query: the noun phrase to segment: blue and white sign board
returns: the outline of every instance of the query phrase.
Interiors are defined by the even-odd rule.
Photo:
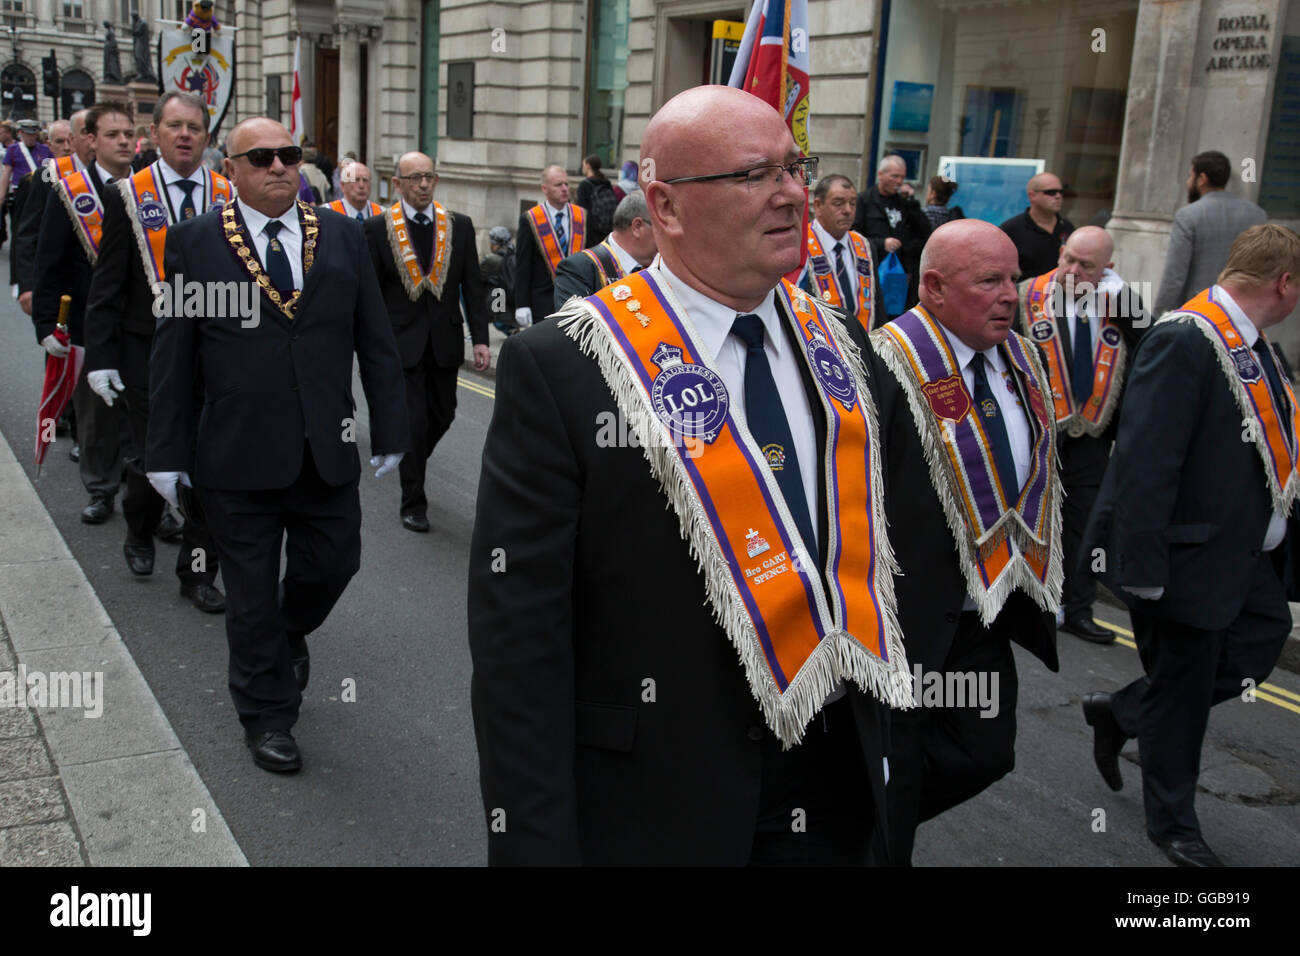
[[[959,188],[950,201],[949,206],[960,206],[967,218],[980,219],[997,225],[1022,212],[1028,206],[1027,183],[1035,175],[1044,171],[1045,159],[1034,159],[943,156],[939,158],[938,175],[957,182]]]

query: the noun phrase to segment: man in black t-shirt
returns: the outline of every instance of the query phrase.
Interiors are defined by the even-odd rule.
[[[1059,261],[1061,248],[1075,228],[1071,222],[1059,215],[1063,202],[1063,187],[1059,177],[1049,172],[1043,172],[1032,177],[1027,185],[1027,192],[1030,204],[1026,211],[1002,223],[1000,228],[1011,238],[1019,253],[1020,279],[1037,276],[1054,269]]]

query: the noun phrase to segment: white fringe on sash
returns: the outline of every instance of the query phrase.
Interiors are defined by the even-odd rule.
[[[54,188],[64,208],[72,219],[73,229],[91,265],[95,263],[98,253],[92,246],[80,216],[74,208],[65,179],[60,179],[55,183]],[[100,211],[102,231],[104,209],[98,195],[94,193],[94,185],[92,180],[91,187],[91,192]]]
[[[125,207],[137,244],[142,261],[147,282],[152,286],[165,280],[165,276],[157,277],[154,269],[151,249],[138,215],[138,208],[132,189],[133,175],[117,180],[114,184],[119,190],[123,198]],[[161,202],[163,197],[157,197],[157,201]],[[159,272],[163,265],[159,262]]]
[[[889,333],[877,330],[868,336],[872,347],[903,388],[929,470],[932,484],[944,511],[967,584],[967,591],[976,604],[982,623],[990,627],[1010,593],[1019,585],[1044,611],[1055,613],[1059,607],[1063,576],[1061,528],[1061,490],[1053,434],[1051,447],[1054,452],[1048,456],[1048,488],[1045,505],[1050,517],[1049,551],[1046,582],[1040,582],[1022,553],[1016,556],[986,591],[977,562],[978,546],[967,524],[965,512],[953,491],[954,476],[950,474],[946,446],[932,412],[906,360],[898,354]],[[1017,512],[1009,509],[995,525],[994,529],[1005,523],[1021,552],[1042,548],[1025,527]],[[1039,384],[1048,380],[1031,347],[1026,344],[1025,352]]]
[[[653,475],[679,519],[681,534],[706,581],[706,594],[716,622],[722,626],[738,654],[752,692],[764,715],[765,721],[787,750],[802,740],[805,729],[841,679],[850,679],[893,708],[907,708],[915,704],[895,608],[892,579],[897,564],[888,545],[880,493],[879,451],[874,430],[871,435],[874,457],[875,527],[880,529],[877,540],[878,596],[885,611],[884,627],[890,659],[889,665],[872,654],[842,628],[830,629],[781,694],[771,675],[757,635],[703,507],[672,442],[672,434],[652,410],[627,359],[594,309],[575,296],[554,316],[561,327],[597,364],[623,415],[637,437]],[[864,378],[857,382],[860,396],[869,400]],[[869,425],[874,428],[874,409],[870,404]]]
[[[404,290],[412,302],[417,301],[426,287],[439,302],[447,279],[452,248],[452,238],[455,213],[451,210],[443,208],[446,219],[445,243],[439,243],[437,237],[437,217],[435,208],[434,229],[434,257],[437,261],[431,263],[431,268],[440,273],[440,282],[435,286],[433,280],[433,272],[422,276],[419,283],[413,283],[404,264],[405,259],[398,241],[390,207],[383,210],[386,234],[394,263]],[[411,243],[411,253],[417,257],[417,268],[420,267],[412,238]]]
[[[1213,327],[1198,316],[1188,312],[1170,312],[1158,319],[1156,325],[1171,322],[1193,325],[1198,328],[1211,343],[1220,367],[1227,378],[1230,390],[1244,420],[1258,422],[1251,400],[1237,373],[1235,364]],[[1293,469],[1285,488],[1280,487],[1271,463],[1271,457],[1262,428],[1255,428],[1253,441],[1262,463],[1267,487],[1275,509],[1279,514],[1287,515],[1300,492],[1300,469]],[[1267,379],[1265,371],[1261,368],[1260,373]],[[1252,358],[1258,364],[1258,359],[1252,354]],[[1284,411],[1278,407],[1279,416]]]

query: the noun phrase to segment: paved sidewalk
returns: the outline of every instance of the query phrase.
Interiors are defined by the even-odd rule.
[[[0,436],[0,866],[247,865],[247,861],[122,640],[4,438]]]

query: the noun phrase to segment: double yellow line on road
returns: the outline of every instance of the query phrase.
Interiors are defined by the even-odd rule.
[[[1255,698],[1269,702],[1300,715],[1300,694],[1264,681],[1255,690]],[[1134,636],[1132,631],[1105,621],[1094,618],[1094,622],[1117,635],[1116,642],[1135,650],[1137,646],[1132,639]]]
[[[470,391],[483,396],[494,399],[495,395],[495,389],[478,381],[472,380],[462,376],[458,376],[458,384]]]
[[[1270,683],[1266,682],[1259,685],[1254,692],[1257,698],[1293,712],[1300,715],[1300,695]],[[1117,643],[1136,650],[1133,632],[1117,625],[1094,618],[1095,623],[1117,634]],[[495,399],[495,389],[479,381],[458,375],[458,384],[470,391],[491,399]]]

